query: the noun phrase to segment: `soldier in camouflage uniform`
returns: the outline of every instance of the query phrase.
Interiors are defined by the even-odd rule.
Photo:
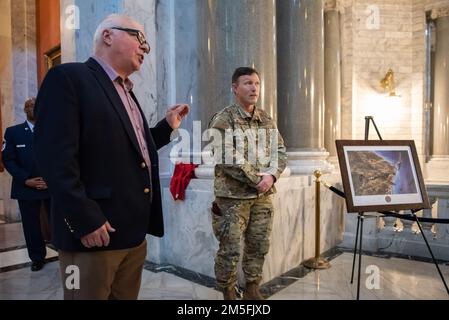
[[[274,122],[267,113],[256,107],[260,89],[259,73],[253,68],[237,68],[232,79],[233,90],[237,103],[227,107],[214,116],[209,127],[220,133],[221,139],[214,149],[216,161],[214,186],[215,200],[212,207],[212,221],[214,233],[219,242],[219,247],[215,260],[215,272],[217,284],[223,292],[225,299],[236,299],[235,286],[237,282],[237,265],[239,260],[241,239],[244,234],[243,267],[246,283],[243,299],[254,300],[262,299],[259,288],[265,256],[269,249],[273,212],[271,195],[275,192],[274,184],[286,167],[286,148]],[[253,157],[257,148],[257,156]]]

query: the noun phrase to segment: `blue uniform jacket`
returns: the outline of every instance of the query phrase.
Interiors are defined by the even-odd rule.
[[[24,123],[7,128],[5,132],[5,138],[2,153],[2,159],[6,170],[10,173],[13,178],[11,192],[11,198],[21,200],[36,200],[49,198],[49,192],[46,190],[39,190],[25,186],[25,181],[28,179],[42,176],[38,172],[35,159],[33,147],[33,134],[26,121],[25,123]]]

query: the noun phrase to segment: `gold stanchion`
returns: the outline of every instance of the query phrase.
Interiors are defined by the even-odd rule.
[[[330,263],[324,258],[320,257],[320,185],[321,183],[320,178],[322,174],[319,170],[315,170],[314,174],[316,178],[315,183],[315,257],[307,260],[302,264],[308,268],[317,269],[326,269],[331,267]]]

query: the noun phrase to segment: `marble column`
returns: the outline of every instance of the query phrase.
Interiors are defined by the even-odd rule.
[[[201,119],[203,124],[207,125],[213,115],[227,105],[233,102],[233,95],[231,91],[231,79],[233,71],[238,67],[245,66],[255,67],[259,72],[261,80],[261,91],[258,105],[275,119],[277,115],[276,74],[276,58],[275,33],[276,27],[275,0],[214,0],[205,2],[198,8],[197,17],[202,22],[198,29],[198,57],[204,68],[204,77],[199,77],[200,93],[199,106],[201,110]]]
[[[16,124],[25,122],[26,117],[23,110],[24,103],[28,98],[37,95],[37,79],[36,44],[36,8],[35,1],[31,0],[18,0],[11,2],[12,24],[13,65],[14,79],[14,100],[15,122]]]
[[[285,0],[276,2],[277,17],[278,83],[278,120],[279,128],[285,140],[289,153],[289,166],[293,174],[312,174],[314,170],[320,169],[324,172],[330,171],[331,166],[326,160],[328,154],[324,147],[324,30],[323,7],[322,1],[310,0]]]
[[[434,98],[433,149],[433,156],[438,157],[449,157],[449,78],[449,7],[445,10],[435,10],[432,14],[435,19],[436,17],[436,43],[434,81],[435,81]]]
[[[435,20],[436,30],[436,51],[434,57],[434,90],[433,113],[433,148],[431,158],[425,167],[427,174],[427,180],[436,182],[449,180],[449,174],[447,169],[449,164],[449,92],[447,89],[449,85],[449,39],[448,35],[449,31],[449,7],[432,10],[431,16]]]
[[[261,74],[261,93],[258,105],[276,119],[277,113],[277,96],[275,31],[276,27],[274,0],[216,0],[202,1],[180,0],[160,0],[157,7],[158,40],[160,44],[158,51],[159,64],[158,68],[158,94],[163,96],[158,100],[170,102],[188,102],[192,109],[182,128],[190,134],[190,148],[183,150],[184,154],[199,155],[205,143],[201,143],[201,134],[206,129],[213,115],[234,101],[231,89],[231,80],[233,72],[238,66],[254,66]],[[198,173],[205,178],[213,178],[213,169],[210,165],[207,170],[198,169]],[[198,163],[201,159],[191,157],[190,160]],[[189,161],[189,156],[182,160]]]
[[[7,1],[5,0],[0,2],[0,23],[2,50],[0,57],[1,96],[2,102],[2,126],[3,130],[10,126],[24,122],[26,117],[23,110],[24,102],[31,96],[36,96],[37,92],[36,42],[35,5],[35,1],[31,0],[27,0]],[[11,222],[20,220],[19,212],[16,201],[10,199],[10,188],[11,178],[9,174],[5,172],[1,176],[1,187],[0,196],[2,200],[0,206],[0,215],[4,216],[6,220]]]
[[[157,64],[156,74],[157,86],[158,115],[162,116],[163,106],[184,102],[189,103],[192,111],[183,122],[182,127],[179,131],[182,141],[188,142],[186,148],[169,155],[174,150],[172,144],[160,152],[161,166],[161,183],[164,194],[171,200],[168,187],[177,155],[186,155],[178,160],[201,162],[202,134],[214,114],[233,102],[231,87],[231,77],[235,68],[241,66],[254,66],[261,72],[262,90],[259,105],[276,118],[276,59],[275,38],[275,9],[274,0],[210,0],[206,1],[178,0],[158,0],[155,5],[157,45],[155,49]],[[202,196],[213,191],[211,185],[213,177],[213,164],[204,163],[195,172],[197,177],[206,179],[206,187],[196,193]],[[154,262],[165,262],[164,254],[168,244],[162,240],[150,238],[152,250],[148,252],[150,260]],[[165,213],[174,212],[169,208],[164,208]],[[205,182],[197,178],[195,181]],[[172,215],[167,215],[168,221]]]
[[[1,45],[0,58],[0,99],[1,104],[2,124],[3,131],[7,127],[13,125],[14,120],[13,75],[13,59],[11,23],[11,0],[0,0],[0,41]],[[11,177],[6,171],[0,174],[0,219],[10,220],[12,214],[11,205],[14,202],[10,200]]]
[[[335,166],[338,162],[335,141],[341,138],[341,53],[340,30],[340,13],[336,7],[336,0],[325,2],[324,25],[324,36],[325,34],[324,48],[325,68],[324,66],[325,92],[325,106],[324,145],[330,156],[328,160]]]
[[[107,16],[114,13],[125,14],[131,16],[144,26],[147,37],[153,50],[150,55],[146,57],[145,62],[140,71],[136,73],[131,77],[135,86],[134,90],[138,98],[150,126],[154,125],[157,121],[156,89],[155,62],[156,57],[154,49],[155,47],[155,0],[134,0],[132,1],[120,0],[96,1],[94,0],[61,0],[61,38],[62,62],[82,62],[88,59],[92,55],[93,49],[93,35],[99,23]]]

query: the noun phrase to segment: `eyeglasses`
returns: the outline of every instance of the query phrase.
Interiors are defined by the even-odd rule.
[[[128,28],[114,27],[110,28],[113,29],[124,31],[131,35],[136,37],[138,40],[141,46],[145,46],[145,53],[147,53],[147,55],[150,51],[150,46],[146,39],[144,35],[140,30]]]

